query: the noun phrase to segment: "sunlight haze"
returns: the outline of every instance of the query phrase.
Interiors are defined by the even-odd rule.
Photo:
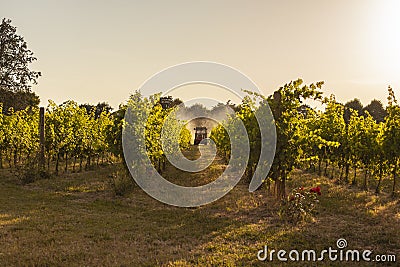
[[[0,1],[1,16],[12,20],[12,24],[25,39],[38,60],[32,65],[32,69],[41,71],[43,75],[32,89],[41,97],[41,105],[46,106],[49,98],[59,103],[71,99],[81,103],[94,103],[106,101],[115,108],[126,100],[143,82],[156,73],[170,66],[189,61],[212,61],[228,65],[239,70],[253,80],[267,96],[280,86],[294,79],[301,78],[307,83],[325,80],[324,95],[335,94],[339,101],[345,102],[356,97],[366,106],[373,98],[380,99],[386,106],[387,88],[390,84],[399,96],[400,89],[400,2],[395,0],[305,1],[119,1],[40,1]],[[173,97],[190,98],[191,91],[181,92]],[[196,88],[190,85],[189,89],[195,94]],[[205,86],[200,91],[208,91]]]

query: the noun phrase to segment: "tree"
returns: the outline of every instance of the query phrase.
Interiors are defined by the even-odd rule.
[[[2,109],[3,114],[8,114],[11,107],[14,111],[18,111],[26,109],[28,107],[38,107],[40,100],[38,96],[33,92],[24,91],[16,92],[15,92],[0,88],[0,101],[3,105],[3,111]]]
[[[180,105],[184,103],[181,99],[177,98],[176,98],[174,99],[173,100],[171,106],[171,107],[175,107]]]
[[[346,123],[349,123],[351,114],[353,109],[354,110],[357,111],[358,115],[361,115],[363,111],[363,106],[361,102],[358,98],[356,98],[352,100],[347,102],[344,106],[345,107],[344,114],[344,118]]]
[[[85,108],[88,115],[92,114],[93,111],[96,119],[100,117],[100,115],[104,112],[107,114],[109,114],[113,109],[108,103],[104,102],[100,102],[96,105],[92,105],[87,103],[86,104],[82,104],[78,107],[83,108]]]
[[[387,113],[382,104],[379,100],[374,99],[374,100],[370,101],[372,102],[366,106],[363,110],[364,112],[366,111],[378,122],[383,122],[385,118],[387,115]]]
[[[207,109],[205,106],[199,103],[195,103],[195,104],[189,107],[186,107],[186,111],[189,115],[190,114],[195,117],[205,117],[207,116],[209,111]]]
[[[239,111],[240,107],[239,106],[234,104],[231,100],[229,100],[226,102],[226,106],[230,107],[232,110],[236,112]]]
[[[37,83],[37,79],[41,76],[40,72],[33,71],[29,69],[29,64],[35,61],[37,59],[33,56],[33,52],[27,48],[27,44],[24,40],[24,38],[16,33],[16,27],[11,25],[11,20],[4,18],[0,26],[0,88],[14,92],[19,92],[21,91],[30,92],[31,85]]]

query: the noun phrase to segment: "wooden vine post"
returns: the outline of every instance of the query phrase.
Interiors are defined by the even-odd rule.
[[[45,169],[45,111],[44,107],[40,107],[39,118],[39,138],[40,142],[39,161],[39,169],[42,171],[46,170]]]

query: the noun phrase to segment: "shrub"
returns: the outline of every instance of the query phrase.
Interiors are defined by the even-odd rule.
[[[16,165],[14,170],[13,171],[17,179],[23,184],[28,184],[40,179],[45,179],[50,178],[50,175],[45,170],[41,170],[39,167],[38,163],[38,159],[37,157],[33,157],[33,158],[26,159],[28,160],[22,164],[18,164]]]
[[[311,219],[316,212],[316,206],[319,201],[318,196],[322,194],[321,192],[321,188],[319,186],[306,190],[303,187],[294,189],[286,198],[282,200],[281,206],[279,211],[279,215],[282,219],[294,224],[296,224]]]
[[[110,176],[111,180],[111,186],[113,189],[116,195],[120,196],[124,196],[133,191],[134,185],[135,185],[131,177],[128,172],[124,169],[123,170],[119,170],[115,172]]]

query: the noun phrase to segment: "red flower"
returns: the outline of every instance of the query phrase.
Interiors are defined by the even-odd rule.
[[[311,188],[310,191],[311,193],[315,193],[319,195],[323,194],[321,193],[321,189],[320,186],[316,186],[318,187]]]

